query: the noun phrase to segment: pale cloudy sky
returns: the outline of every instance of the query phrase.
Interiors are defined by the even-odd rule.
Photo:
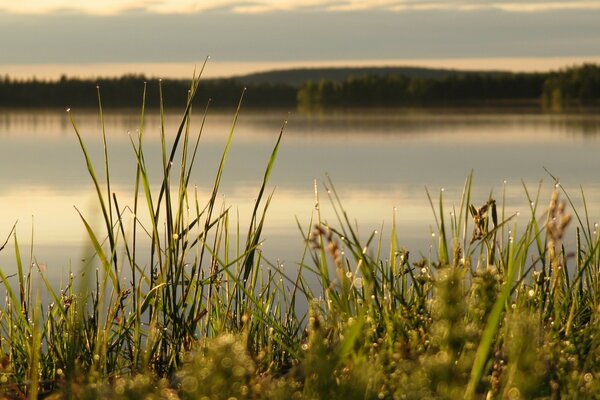
[[[16,75],[25,71],[36,71],[43,76],[43,69],[86,68],[91,74],[96,66],[135,65],[190,66],[210,55],[213,62],[231,66],[310,65],[421,62],[476,67],[486,59],[490,67],[509,67],[523,70],[532,69],[532,65],[557,64],[600,59],[600,0],[563,1],[543,0],[298,0],[102,0],[74,2],[70,0],[0,0],[0,72]]]

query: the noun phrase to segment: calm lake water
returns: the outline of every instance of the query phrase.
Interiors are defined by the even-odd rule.
[[[270,183],[276,192],[267,217],[264,252],[267,258],[292,270],[302,255],[303,241],[295,219],[307,230],[315,207],[315,181],[320,192],[322,213],[328,221],[335,220],[323,184],[330,176],[348,212],[366,239],[374,229],[389,233],[393,211],[396,207],[400,246],[426,254],[432,241],[430,226],[435,224],[424,187],[435,197],[443,187],[449,213],[453,204],[458,206],[465,178],[474,170],[474,203],[481,206],[491,193],[500,201],[505,186],[508,211],[527,214],[528,206],[523,184],[534,193],[542,180],[541,204],[546,205],[554,183],[544,168],[559,178],[577,204],[581,204],[580,184],[584,190],[592,223],[600,218],[600,116],[588,114],[558,114],[452,111],[388,111],[306,113],[260,112],[242,111],[223,178],[221,194],[224,202],[239,210],[243,230],[259,188],[267,161],[283,121],[288,120],[280,152]],[[86,235],[74,205],[93,222],[98,211],[81,151],[66,112],[29,109],[25,111],[0,111],[0,246],[16,220],[20,247],[25,262],[29,262],[31,247],[34,260],[58,278],[70,267],[76,269],[84,255]],[[113,189],[121,197],[121,206],[131,205],[135,168],[135,159],[128,133],[134,135],[139,126],[139,114],[127,111],[105,111]],[[201,197],[207,198],[232,121],[232,113],[211,112],[204,129],[192,184],[198,186]],[[97,112],[73,110],[73,115],[100,173],[102,169],[102,140]],[[157,167],[151,173],[158,178],[160,171],[160,121],[156,112],[147,112],[145,133],[147,160]],[[14,245],[11,239],[0,255],[0,267],[6,272],[14,271]],[[166,131],[171,141],[179,123],[179,113],[168,113],[166,121]],[[201,115],[195,115],[191,127],[200,128]]]

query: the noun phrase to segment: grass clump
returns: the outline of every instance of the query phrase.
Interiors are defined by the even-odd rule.
[[[181,391],[183,399],[194,399],[205,398],[209,399],[234,398],[241,400],[252,398],[252,381],[255,375],[256,368],[253,360],[248,351],[243,338],[230,334],[224,334],[212,340],[210,344],[203,346],[196,352],[191,354],[181,370],[176,375],[177,385]]]
[[[524,188],[531,212],[524,223],[506,212],[506,205],[490,197],[477,207],[472,198],[472,176],[467,177],[462,197],[448,218],[441,193],[437,205],[430,199],[436,223],[437,243],[430,256],[415,258],[399,244],[395,217],[386,241],[383,232],[371,232],[364,238],[349,217],[331,181],[326,184],[327,202],[320,199],[321,191],[315,188],[316,206],[310,228],[300,227],[307,247],[295,273],[284,272],[261,252],[260,242],[271,195],[267,188],[282,136],[275,143],[246,228],[242,228],[230,208],[216,202],[241,103],[236,112],[210,192],[203,200],[191,183],[206,110],[197,133],[192,130],[192,101],[200,82],[194,78],[178,131],[171,137],[160,126],[162,162],[157,181],[145,159],[143,105],[138,136],[131,139],[135,170],[131,204],[124,204],[114,191],[105,134],[102,169],[97,169],[72,118],[103,219],[97,228],[80,212],[95,257],[78,278],[72,276],[56,291],[36,264],[25,267],[14,229],[8,237],[14,239],[17,285],[0,270],[7,296],[0,315],[0,390],[6,398],[36,397],[103,399],[163,398],[182,399],[393,399],[594,398],[600,396],[600,240],[588,220],[587,210],[580,214],[567,194],[557,182],[547,207],[540,205],[541,185],[534,197]],[[575,249],[569,252],[563,243],[575,221]],[[320,211],[329,204],[336,219],[327,222]],[[41,302],[33,277],[40,281],[48,302]]]

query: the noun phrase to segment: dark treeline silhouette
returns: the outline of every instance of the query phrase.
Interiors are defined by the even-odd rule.
[[[568,106],[591,105],[596,105],[600,104],[600,66],[592,64],[585,64],[579,67],[574,67],[555,73],[551,73],[544,83],[543,90],[543,100],[545,105],[557,108]]]
[[[8,77],[0,78],[0,107],[98,107],[98,86],[104,107],[139,107],[142,103],[145,81],[146,83],[146,107],[158,107],[160,102],[159,80],[149,79],[142,75],[126,75],[119,78],[99,78],[95,80],[85,80],[63,77],[57,81],[23,80],[12,80]],[[195,98],[195,104],[204,105],[211,99],[211,107],[229,108],[236,107],[245,86],[237,80],[230,79],[202,80]],[[244,98],[244,106],[249,107],[259,107],[296,106],[297,89],[284,85],[258,84],[248,86]],[[190,85],[189,80],[161,80],[163,103],[165,107],[180,107],[185,106]]]
[[[541,73],[467,73],[436,78],[412,77],[393,74],[385,76],[368,76],[350,77],[343,81],[320,80],[318,83],[308,82],[298,91],[298,104],[302,106],[336,106],[340,107],[357,106],[399,106],[406,105],[417,106],[440,105],[488,105],[530,103],[553,107],[596,105],[600,103],[600,66],[592,64],[585,64],[581,66],[568,68],[557,72]]]
[[[399,74],[350,76],[345,79],[309,81],[299,87],[279,82],[244,82],[244,78],[202,80],[194,103],[205,105],[210,97],[212,107],[235,107],[245,86],[247,86],[244,103],[245,107],[265,108],[282,107],[372,107],[450,105],[538,104],[555,108],[567,106],[592,105],[600,104],[600,66],[591,63],[554,72],[538,73],[463,72],[438,76],[406,75]],[[146,105],[153,108],[159,105],[159,81],[139,75],[127,75],[119,78],[101,78],[94,80],[85,80],[63,77],[57,81],[23,80],[13,80],[8,77],[0,78],[0,107],[96,107],[98,103],[96,86],[100,87],[104,107],[140,107],[145,83],[147,81]],[[185,105],[190,82],[186,80],[162,80],[164,107],[180,107]]]
[[[299,88],[309,81],[319,81],[323,79],[329,81],[341,82],[352,76],[377,76],[400,75],[413,78],[417,77],[430,79],[464,75],[476,71],[464,71],[452,69],[401,66],[399,67],[339,67],[317,68],[297,68],[281,70],[276,70],[253,73],[241,76],[238,79],[248,85],[253,84],[265,83],[290,85]],[[502,72],[500,71],[486,71],[487,75]]]
[[[398,75],[380,76],[352,77],[343,82],[321,81],[317,83],[307,82],[298,93],[298,101],[300,105],[343,106],[382,106],[415,105],[475,104],[479,102],[516,101],[540,99],[544,82],[547,77],[543,74],[478,74],[445,77],[439,79],[413,78]]]

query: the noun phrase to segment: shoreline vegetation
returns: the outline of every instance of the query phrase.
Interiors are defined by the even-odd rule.
[[[234,104],[241,91],[247,87],[245,108],[292,108],[309,109],[318,108],[433,107],[529,107],[553,111],[582,107],[596,107],[600,105],[600,65],[584,64],[560,70],[543,73],[476,72],[417,68],[358,68],[304,69],[266,72],[233,78],[204,80],[194,102],[204,106],[210,98],[212,108],[227,108]],[[140,75],[127,75],[117,78],[103,78],[84,80],[64,76],[54,82],[32,79],[22,80],[0,77],[0,108],[20,108],[79,107],[96,107],[97,102],[92,89],[99,85],[105,94],[104,103],[107,108],[138,107],[143,82],[149,82],[146,95],[146,107],[157,108],[161,102],[158,95],[158,80]],[[162,107],[185,107],[189,81],[169,79],[161,81]]]
[[[104,126],[104,98],[96,91],[105,148],[100,162],[92,160],[72,112],[67,109],[97,201],[100,216],[79,214],[95,256],[57,289],[35,261],[34,252],[20,249],[15,226],[0,249],[13,242],[17,274],[9,277],[0,268],[0,279],[7,298],[0,308],[0,397],[19,399],[291,399],[521,399],[598,398],[600,394],[600,237],[597,224],[589,221],[582,190],[583,209],[575,209],[571,196],[553,176],[553,193],[549,200],[540,198],[542,187],[522,189],[531,209],[519,217],[505,209],[506,188],[482,202],[471,197],[474,176],[467,176],[461,199],[428,196],[435,219],[430,256],[418,257],[398,243],[395,216],[386,232],[361,232],[344,207],[331,180],[316,188],[312,223],[298,227],[306,248],[292,269],[271,261],[262,250],[262,233],[274,191],[268,181],[286,133],[284,124],[266,163],[262,183],[256,187],[255,205],[246,226],[240,226],[235,209],[220,203],[219,189],[244,96],[239,101],[219,164],[214,167],[213,191],[204,197],[194,190],[196,154],[202,140],[203,115],[192,118],[193,101],[201,82],[193,79],[177,132],[161,132],[162,169],[155,175],[149,174],[144,137],[146,108],[143,100],[138,133],[131,137],[131,154],[136,174],[127,205],[111,189],[112,166]],[[323,208],[333,208],[337,219],[327,221],[320,216]],[[575,236],[575,248],[565,248],[566,236]]]

